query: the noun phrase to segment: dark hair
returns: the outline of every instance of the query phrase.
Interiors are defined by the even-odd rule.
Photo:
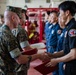
[[[50,11],[46,11],[47,15],[50,15]]]
[[[29,18],[26,14],[25,17],[26,15],[26,20],[29,20]]]
[[[24,13],[26,18],[27,21],[29,18],[26,13],[27,13],[27,10],[23,9],[22,8],[22,13]]]
[[[26,13],[27,11],[28,10],[22,9],[22,13]]]
[[[52,13],[55,13],[58,17],[58,11],[54,10],[50,11],[50,15]]]
[[[58,8],[64,11],[64,12],[68,10],[69,10],[72,16],[74,16],[76,12],[76,3],[73,1],[65,1],[61,3]]]

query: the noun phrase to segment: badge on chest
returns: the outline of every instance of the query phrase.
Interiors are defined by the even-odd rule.
[[[59,30],[58,29],[57,34],[61,34],[61,30]]]

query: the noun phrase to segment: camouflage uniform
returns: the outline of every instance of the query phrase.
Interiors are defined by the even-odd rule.
[[[12,30],[13,35],[17,38],[17,40],[20,45],[21,49],[23,49],[25,47],[30,46],[28,40],[27,32],[20,26],[22,25],[18,25],[18,27]]]
[[[24,65],[18,65],[14,59],[17,58],[19,55],[21,55],[21,52],[19,48],[19,45],[16,39],[15,36],[13,36],[13,34],[11,33],[11,31],[7,25],[4,25],[0,28],[0,55],[2,59],[3,60],[4,66],[1,68],[4,73],[4,75],[22,75],[21,71],[24,71],[25,68],[25,73],[23,75],[27,75],[27,67],[28,67],[28,65],[26,65],[26,67]],[[23,68],[21,68],[22,66]],[[19,72],[17,73],[17,72]],[[24,67],[23,66],[24,66]],[[21,68],[21,69],[20,68]],[[21,73],[21,74],[20,73]]]
[[[17,41],[19,44],[19,46],[21,50],[21,52],[23,48],[27,46],[29,46],[28,38],[27,33],[19,24],[18,27],[12,30],[13,35],[16,37]],[[29,67],[29,62],[25,64],[20,67],[21,70],[18,72],[17,71],[18,75],[27,75],[25,73],[27,72],[25,71],[27,67],[27,71]]]
[[[22,54],[20,50],[22,50],[23,46],[24,48],[24,43],[27,43],[23,41],[25,40],[21,39],[24,37],[26,38],[26,36],[25,36],[21,33],[25,33],[22,31],[25,31],[21,29],[21,28],[19,29],[23,32],[18,31],[18,34],[13,33],[12,35],[13,30],[12,32],[9,27],[6,25],[2,25],[4,26],[0,27],[0,54],[2,61],[4,64],[4,65],[0,67],[2,71],[4,74],[5,75],[27,75],[27,71],[28,67],[30,61],[28,61],[28,62],[27,66],[26,64],[22,65],[17,64],[16,60],[15,62],[15,58],[16,58],[20,55]],[[8,6],[7,7],[6,11],[10,11],[16,13],[19,17],[20,19],[21,17],[21,9],[16,7]],[[29,45],[28,42],[27,44]],[[30,58],[28,59],[30,60]],[[18,37],[20,38],[17,38]]]
[[[5,66],[4,65],[3,61],[0,55],[0,75],[3,75],[4,73],[1,68],[1,67]],[[0,28],[2,25],[3,24],[0,24]]]

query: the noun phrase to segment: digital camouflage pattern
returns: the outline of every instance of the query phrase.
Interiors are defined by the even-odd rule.
[[[18,27],[12,30],[13,35],[15,36],[18,42],[22,49],[27,46],[29,46],[28,37],[27,33],[19,24]],[[23,42],[23,46],[22,44]]]
[[[11,31],[7,25],[4,25],[0,28],[0,55],[4,63],[4,66],[3,66],[4,68],[1,68],[4,73],[4,75],[27,75],[27,67],[28,67],[28,65],[25,65],[25,67],[21,68],[22,66],[24,66],[24,65],[18,65],[14,59],[11,57],[10,52],[14,51],[16,48],[20,48],[18,47],[19,45],[18,45],[18,42],[16,41],[16,38],[13,36],[13,34],[11,33]],[[25,74],[20,74],[19,72],[23,71],[25,69]],[[14,53],[17,54],[18,57],[18,53]],[[21,68],[21,69],[20,68]]]
[[[26,39],[26,35],[25,37],[22,33],[23,33],[24,30],[21,30],[23,31],[19,33],[19,32],[17,33],[21,34],[19,35],[16,33],[16,35],[14,35],[15,33],[12,34],[12,32],[7,25],[3,25],[0,29],[0,54],[2,61],[4,64],[4,66],[0,67],[2,71],[4,74],[5,75],[27,75],[27,72],[28,64],[26,65],[27,64],[22,65],[18,65],[14,59],[18,57],[21,53],[20,49],[21,50],[22,50],[19,43],[25,40],[22,38],[24,36]],[[6,11],[10,11],[15,13],[20,17],[18,18],[22,18],[21,15],[21,8],[17,7],[7,6],[6,9]],[[15,37],[18,35],[19,36],[19,38]]]
[[[28,39],[27,32],[20,26],[22,25],[18,25],[18,27],[12,30],[13,35],[15,36],[19,44],[19,46],[22,52],[22,49],[20,45],[21,42],[28,41]],[[18,72],[18,75],[23,75],[21,74],[26,75],[27,75],[25,70],[28,70],[29,66],[29,63],[31,62],[29,62],[25,64],[20,67],[18,71],[20,70],[22,71]],[[30,43],[26,43],[25,46],[28,46],[29,44]]]

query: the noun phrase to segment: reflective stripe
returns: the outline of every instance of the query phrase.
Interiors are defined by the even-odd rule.
[[[21,53],[19,49],[20,48],[17,48],[11,51],[10,52],[11,57],[14,58],[19,57],[17,56],[21,55]]]
[[[30,40],[34,35],[34,33],[31,33],[29,36]]]
[[[23,48],[27,46],[29,46],[29,42],[27,41],[22,42],[20,44],[21,48]]]

